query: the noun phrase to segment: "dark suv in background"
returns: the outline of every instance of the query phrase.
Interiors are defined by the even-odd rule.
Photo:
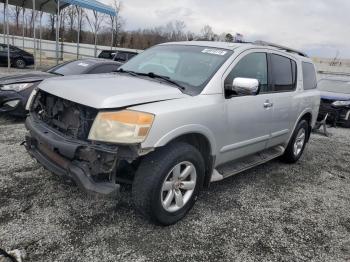
[[[102,50],[98,57],[98,58],[111,59],[118,62],[124,63],[126,62],[138,54],[138,52],[126,51],[107,50]]]
[[[18,68],[24,68],[29,65],[33,65],[34,63],[34,56],[26,51],[23,50],[15,46],[9,45],[10,51],[10,60],[11,66],[14,66]],[[7,44],[0,44],[0,64],[5,65],[7,65],[8,61],[8,49]]]

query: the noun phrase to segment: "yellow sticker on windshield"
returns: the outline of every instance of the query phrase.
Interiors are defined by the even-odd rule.
[[[205,53],[217,55],[223,56],[224,55],[228,52],[223,50],[217,49],[211,49],[207,48],[203,50],[200,52]]]

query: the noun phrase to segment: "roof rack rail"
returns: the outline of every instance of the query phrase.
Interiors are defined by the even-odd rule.
[[[268,42],[259,40],[256,41],[252,43],[256,45],[269,46],[284,50],[288,52],[295,53],[299,55],[304,57],[308,57],[309,56],[305,53],[301,51],[284,46]]]

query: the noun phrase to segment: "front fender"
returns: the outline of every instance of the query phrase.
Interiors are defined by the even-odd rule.
[[[202,125],[196,124],[188,124],[190,125],[185,125],[172,130],[161,136],[156,142],[151,145],[149,143],[147,140],[143,143],[142,144],[142,148],[155,147],[160,147],[165,145],[176,138],[181,136],[183,135],[196,133],[205,136],[208,140],[210,144],[212,151],[211,153],[214,154],[215,151],[216,153],[216,148],[217,148],[214,136],[212,132],[206,127]]]

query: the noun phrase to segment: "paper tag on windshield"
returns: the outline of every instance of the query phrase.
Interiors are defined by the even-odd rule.
[[[203,50],[200,52],[205,53],[217,55],[223,56],[224,55],[228,52],[223,50],[217,49],[211,49],[207,48]]]
[[[78,64],[79,66],[88,67],[90,65],[82,62]]]

